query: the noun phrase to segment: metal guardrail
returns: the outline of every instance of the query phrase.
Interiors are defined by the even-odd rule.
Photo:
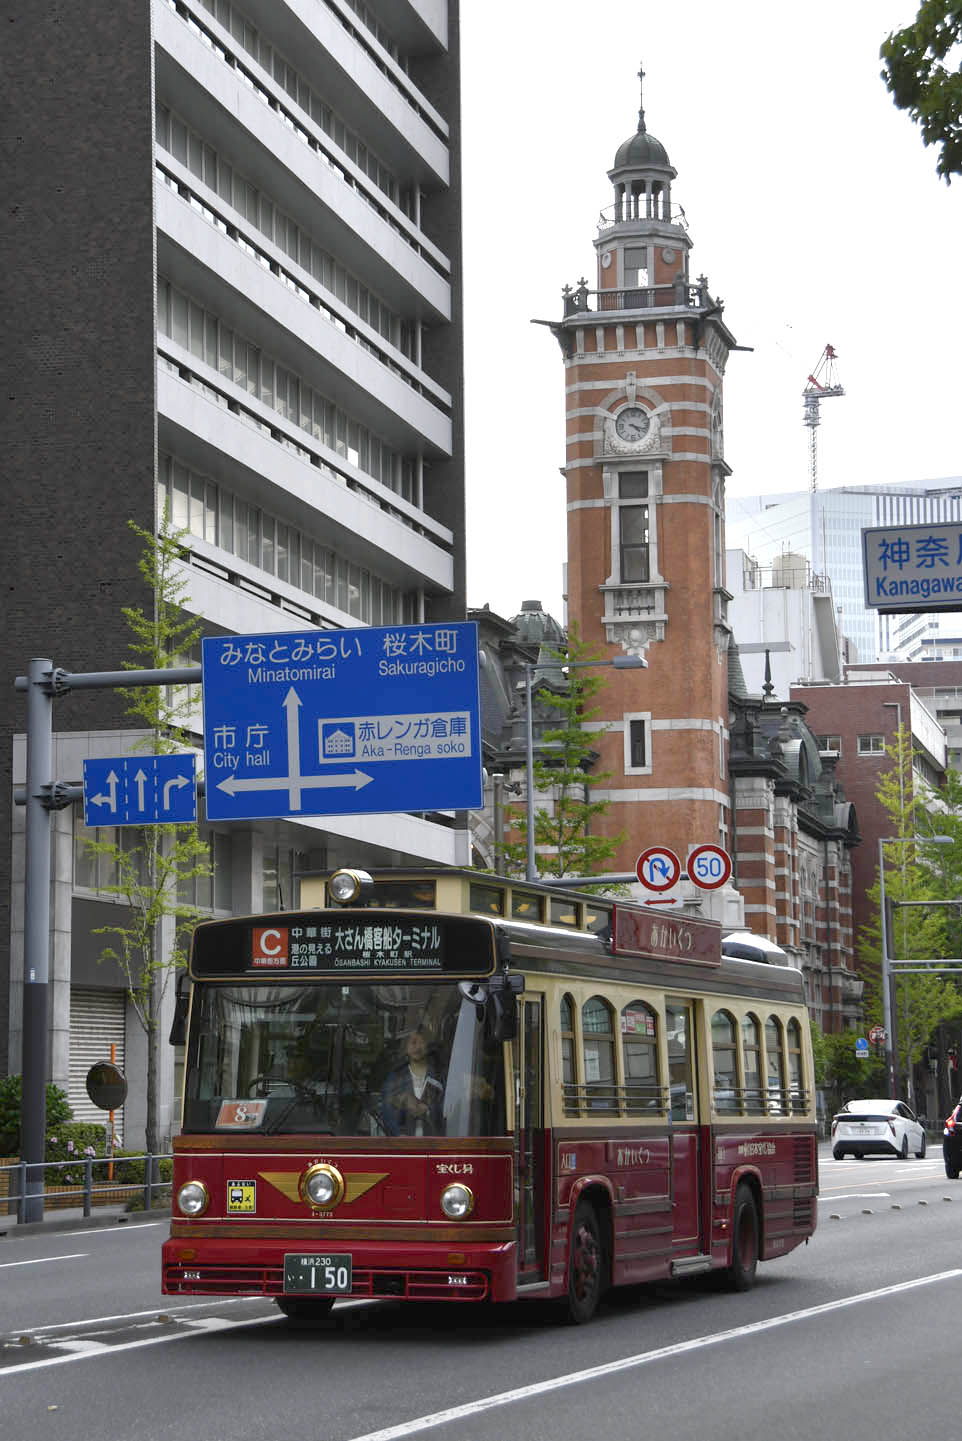
[[[6,1190],[0,1184],[0,1212],[5,1209],[10,1214],[15,1203],[18,1224],[23,1224],[27,1200],[36,1201],[37,1192],[27,1192],[28,1181],[41,1180],[44,1188],[42,1195],[45,1202],[53,1202],[66,1197],[77,1200],[82,1207],[84,1217],[90,1217],[97,1196],[114,1198],[118,1195],[142,1198],[145,1211],[152,1208],[154,1193],[170,1187],[172,1181],[154,1177],[157,1164],[163,1160],[173,1160],[169,1153],[157,1155],[145,1153],[120,1157],[86,1157],[71,1161],[31,1163],[22,1160],[10,1165],[0,1165],[0,1183],[16,1178],[16,1191]],[[94,1168],[129,1166],[138,1162],[143,1162],[143,1181],[120,1182],[110,1178],[94,1182]],[[82,1163],[84,1172],[83,1184],[68,1182],[62,1190],[48,1188],[47,1173],[67,1171],[76,1173]]]

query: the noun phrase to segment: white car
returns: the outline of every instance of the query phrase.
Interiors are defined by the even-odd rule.
[[[874,1154],[895,1155],[907,1160],[910,1153],[921,1159],[926,1154],[926,1137],[924,1128],[910,1108],[902,1101],[883,1099],[861,1099],[849,1101],[832,1119],[832,1156],[837,1160],[848,1154],[859,1157]]]

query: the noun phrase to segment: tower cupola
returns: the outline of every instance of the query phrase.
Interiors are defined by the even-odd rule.
[[[637,130],[617,150],[613,165],[608,174],[614,186],[614,222],[658,220],[671,224],[671,183],[677,173],[671,164],[665,146],[647,130],[642,95],[640,99]],[[640,86],[643,82],[644,72],[641,66],[638,73]]]

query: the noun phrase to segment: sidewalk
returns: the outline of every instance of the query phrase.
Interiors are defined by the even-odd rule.
[[[150,1211],[128,1212],[120,1205],[97,1207],[88,1218],[84,1216],[82,1207],[49,1211],[45,1215],[43,1220],[20,1224],[15,1215],[0,1214],[0,1241],[35,1234],[100,1228],[119,1225],[135,1225],[149,1221],[167,1223],[170,1217],[169,1208]]]

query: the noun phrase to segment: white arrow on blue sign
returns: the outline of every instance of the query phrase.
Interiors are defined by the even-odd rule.
[[[171,823],[184,824],[196,821],[196,796],[195,755],[189,752],[158,755],[130,755],[118,758],[86,759],[83,763],[84,821],[87,826],[145,825]]]
[[[868,1059],[869,1055],[869,1043],[867,1039],[861,1037],[856,1039],[855,1046],[856,1057],[861,1058]]]
[[[205,638],[202,648],[207,819],[216,820],[478,808],[482,803],[481,752],[477,625],[471,621],[340,630],[319,630]]]

